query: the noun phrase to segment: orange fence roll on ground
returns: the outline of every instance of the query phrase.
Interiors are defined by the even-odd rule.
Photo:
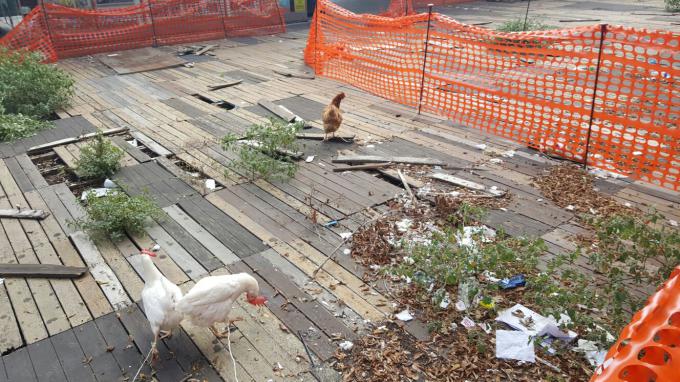
[[[605,362],[596,371],[590,382],[654,381],[659,382],[675,382],[680,380],[680,265],[674,271],[666,282],[648,301],[647,305],[633,316],[630,324],[623,329],[618,340],[611,348],[605,358]]]
[[[15,49],[25,49],[42,52],[48,61],[99,53],[161,45],[184,43],[234,37],[279,33],[285,32],[283,13],[276,0],[149,0],[138,5],[126,7],[101,10],[81,10],[48,3],[34,9],[23,21],[1,40],[0,44]]]
[[[680,36],[667,32],[598,25],[559,30],[503,33],[463,24],[441,14],[433,13],[428,27],[428,14],[417,14],[393,18],[370,15],[356,15],[327,0],[319,0],[305,51],[305,60],[318,74],[344,82],[399,103],[450,118],[453,122],[483,130],[549,153],[580,162],[593,166],[675,190],[680,190],[680,47]]]

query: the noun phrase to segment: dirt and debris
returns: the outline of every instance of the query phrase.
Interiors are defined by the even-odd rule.
[[[594,176],[585,172],[582,168],[576,165],[567,164],[568,165],[553,166],[547,174],[534,179],[535,184],[547,198],[560,207],[574,212],[578,215],[592,215],[605,218],[617,215],[639,214],[638,210],[621,204],[611,197],[596,190],[594,184]]]

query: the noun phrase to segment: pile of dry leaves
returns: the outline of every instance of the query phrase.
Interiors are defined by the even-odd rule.
[[[552,167],[548,174],[534,179],[534,182],[544,195],[549,199],[562,208],[572,208],[576,212],[599,216],[608,217],[615,215],[623,215],[636,214],[639,212],[633,208],[624,206],[609,196],[596,191],[593,184],[594,176],[584,172],[582,168],[576,165],[563,165]]]
[[[342,373],[343,381],[386,382],[431,381],[461,382],[466,380],[482,382],[515,381],[587,381],[589,372],[575,353],[567,352],[552,356],[542,356],[544,363],[528,364],[519,364],[515,361],[505,361],[496,359],[494,337],[485,333],[480,329],[469,329],[459,328],[446,334],[435,334],[429,342],[418,341],[398,324],[393,322],[387,322],[356,342],[350,352],[337,350],[335,368]]]

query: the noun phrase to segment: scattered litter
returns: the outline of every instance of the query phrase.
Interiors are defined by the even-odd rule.
[[[411,219],[405,218],[395,223],[395,224],[400,232],[407,232],[411,226],[412,226],[413,222]]]
[[[576,207],[572,205],[568,205],[564,208],[569,211],[573,211],[575,208]]]
[[[676,227],[678,227],[678,222],[675,220],[669,219],[668,222],[671,226]]]
[[[628,202],[626,202],[625,201],[624,206],[630,208],[632,207],[632,204]]]
[[[107,178],[104,182],[103,185],[104,188],[109,188],[107,189],[115,188],[117,187],[116,183],[111,180]]]
[[[591,168],[587,171],[598,178],[607,179],[605,178],[621,179],[626,178],[626,176],[616,173],[601,169],[597,168]]]
[[[496,320],[504,323],[515,329],[519,330],[533,337],[548,335],[560,339],[568,341],[573,340],[578,335],[570,330],[565,333],[559,327],[560,323],[566,323],[571,320],[567,315],[562,315],[559,324],[552,316],[545,317],[520,304],[516,305],[500,313]]]
[[[450,296],[448,292],[446,292],[444,297],[438,306],[442,309],[447,309],[451,302]]]
[[[503,162],[503,160],[499,158],[493,158],[489,160],[490,163],[495,164],[502,164]]]
[[[465,328],[469,329],[475,327],[475,322],[471,319],[469,317],[465,316],[461,323]]]
[[[4,281],[4,278],[0,278],[0,285],[3,285]]]
[[[375,145],[371,144],[365,146],[368,148],[375,148]]]
[[[315,159],[315,156],[313,155],[309,156],[305,159],[305,162],[310,163]]]
[[[518,287],[522,287],[526,285],[526,280],[524,276],[524,275],[519,274],[521,275],[516,275],[510,278],[506,278],[499,281],[498,284],[499,285],[501,289],[513,289]]]
[[[333,220],[328,222],[323,225],[325,227],[332,227],[337,226],[338,223],[337,220]]]
[[[161,248],[162,247],[158,244],[155,244],[152,248],[151,250],[154,252],[156,252],[160,250]]]
[[[520,331],[496,330],[496,357],[500,359],[505,359],[516,360],[526,362],[535,363],[535,358],[534,343],[530,339],[529,335]]]
[[[591,366],[598,367],[604,362],[607,350],[603,350],[599,349],[596,342],[582,339],[579,339],[577,343],[578,345],[571,350],[583,353],[585,357],[591,365]]]
[[[93,195],[95,197],[102,197],[107,195],[114,190],[107,188],[95,188],[83,192],[81,196],[81,201],[86,201],[89,195]]]
[[[195,64],[194,62],[190,62],[183,65],[188,68],[193,68]]]
[[[205,184],[206,189],[212,191],[216,189],[216,181],[213,179],[206,179]]]
[[[352,232],[343,232],[339,234],[342,239],[345,240],[346,240],[352,237]]]
[[[487,270],[485,270],[481,274],[486,281],[493,283],[497,283],[501,281],[501,279],[496,278],[494,272],[491,272]]]
[[[132,139],[132,140],[126,142],[129,144],[134,147],[138,147],[139,145],[138,146],[138,141],[136,139]]]
[[[509,151],[504,152],[501,154],[503,157],[510,158],[515,157],[513,156],[517,153],[513,150],[509,150]]]
[[[339,347],[344,351],[349,351],[353,348],[354,344],[350,341],[346,341],[339,343]]]
[[[408,256],[404,256],[403,258],[403,262],[408,265],[412,265],[416,262],[415,261],[412,257]]]
[[[456,331],[458,327],[458,326],[455,322],[451,322],[450,326],[450,330],[452,331]]]
[[[487,296],[487,297],[482,298],[479,302],[479,305],[484,308],[490,310],[494,309],[495,307],[495,301],[491,298]]]
[[[114,57],[119,55],[118,53],[114,53],[112,54],[108,54],[107,57]]]
[[[351,250],[346,248],[346,249],[343,250],[343,254],[345,255],[349,255],[351,254]]]
[[[478,144],[474,146],[476,148],[480,150],[484,150],[488,147],[487,146],[486,144]]]
[[[459,233],[456,234],[456,239],[459,246],[464,247],[476,247],[476,243],[475,238],[479,237],[483,243],[487,243],[492,242],[496,235],[496,232],[492,229],[486,226],[482,225],[483,226],[467,226],[463,227],[462,235]]]
[[[459,311],[463,311],[472,305],[470,298],[473,297],[472,300],[474,300],[477,296],[473,296],[473,292],[480,291],[479,284],[476,278],[471,277],[466,280],[461,281],[458,286],[458,298],[456,303],[456,307]]]
[[[408,309],[405,310],[395,315],[396,318],[402,321],[407,322],[413,320],[414,317],[412,316],[408,310]]]
[[[459,300],[455,303],[455,306],[456,310],[461,311],[465,311],[467,308],[464,302]]]

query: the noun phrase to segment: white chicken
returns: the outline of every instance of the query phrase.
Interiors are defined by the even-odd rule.
[[[184,316],[176,310],[176,304],[182,297],[182,293],[179,287],[166,278],[155,266],[151,258],[156,256],[156,253],[146,250],[142,250],[141,259],[142,268],[141,270],[145,285],[141,294],[145,314],[150,324],[154,336],[154,340],[152,346],[152,351],[154,359],[158,357],[157,346],[157,341],[159,338],[159,334],[163,333],[160,339],[167,338],[172,334],[172,330],[179,326]]]
[[[215,328],[215,324],[223,322],[231,323],[229,316],[233,304],[242,293],[246,293],[246,300],[251,304],[257,306],[265,305],[267,299],[259,294],[259,286],[257,280],[247,273],[240,273],[231,275],[211,276],[202,279],[185,295],[179,301],[176,306],[177,311],[189,318],[193,324],[203,327],[209,327],[216,336],[221,338],[226,336]]]

